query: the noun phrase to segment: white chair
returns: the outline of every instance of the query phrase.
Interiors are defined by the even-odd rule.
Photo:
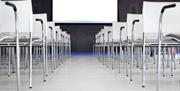
[[[68,41],[67,39],[68,45],[68,53],[70,59],[71,57],[71,36],[72,35],[68,34]]]
[[[119,58],[120,55],[120,59],[118,59],[116,59],[120,61],[118,61],[118,65],[119,73],[121,73],[121,64],[124,59],[125,61],[124,57],[125,58],[123,54],[125,54],[125,49],[123,52],[122,48],[124,47],[124,50],[126,46],[123,46],[124,42],[123,41],[127,40],[127,31],[126,33],[127,29],[126,31],[127,25],[125,22],[113,22],[113,31],[112,32],[113,36],[112,34],[114,42],[116,46],[116,52],[117,58]],[[120,48],[119,52],[119,56],[118,55],[117,51],[118,52],[117,48],[119,47]],[[128,71],[127,70],[127,64],[126,65],[126,75]],[[127,60],[126,62],[127,63]]]
[[[103,63],[102,61],[103,65],[105,65],[106,55],[106,49],[107,45],[106,47],[107,38],[107,34],[106,30],[102,29],[101,30],[101,34],[100,32],[101,36],[101,51],[102,59]]]
[[[62,64],[64,60],[65,61],[66,60],[65,51],[65,41],[66,35],[65,37],[65,32],[61,31],[60,36],[61,49],[61,53],[62,61]]]
[[[63,52],[65,60],[67,60],[68,56],[67,57],[68,51],[68,45],[69,47],[68,42],[68,35],[66,31],[62,31],[63,38],[62,42],[63,40],[63,44],[64,54]]]
[[[143,39],[143,16],[140,14],[127,14],[127,25],[128,35],[128,39],[130,43],[131,47],[130,50],[131,48],[131,54],[130,61],[131,59],[130,68],[130,81],[133,81],[132,77],[133,75],[134,56],[134,51],[135,53],[134,47],[137,40],[142,39]]]
[[[111,57],[109,56],[111,56],[110,53],[111,55],[110,48],[111,45],[110,44],[110,39],[111,39],[113,38],[110,38],[112,29],[112,27],[108,26],[104,26],[103,30],[102,28],[101,31],[96,34],[95,37],[96,41],[95,39],[95,53],[98,60],[104,64],[102,65],[107,65],[108,68],[109,64],[108,59],[109,61]],[[106,58],[106,47],[107,48],[107,52],[108,54]]]
[[[100,53],[100,57],[99,58],[100,62],[102,62],[104,66],[105,62],[105,46],[106,48],[105,41],[105,31],[106,30],[102,29],[101,30],[99,33],[99,43]]]
[[[120,22],[120,26],[119,24],[120,28],[120,47],[122,47],[124,47],[124,50],[123,50],[122,49],[123,48],[120,49],[120,53],[121,52],[121,49],[122,50],[122,53],[123,52],[125,52],[120,54],[122,54],[123,54],[123,56],[121,55],[121,57],[125,62],[126,60],[125,64],[126,62],[126,75],[128,78],[129,74],[129,70],[128,69],[129,65],[128,67],[130,55],[129,52],[130,54],[129,50],[130,51],[128,47],[129,47],[129,42],[128,33],[127,26],[127,22]]]
[[[30,84],[29,85],[30,89],[32,86],[32,54],[31,56],[32,50],[32,37],[28,34],[32,35],[32,7],[31,0],[13,0],[15,1],[9,0],[5,0],[7,1],[1,1],[1,8],[0,13],[1,11],[0,20],[0,24],[1,26],[0,33],[5,33],[9,35],[7,36],[14,36],[12,37],[16,38],[16,44],[13,46],[16,46],[16,50],[17,50],[16,54],[17,68],[17,90],[20,91],[20,57],[20,50],[19,52],[20,47],[19,46],[30,41],[30,71],[29,76],[30,74],[29,80]],[[18,40],[22,38],[25,39],[28,39],[28,40],[29,41],[23,42],[24,41],[20,42],[20,40]],[[29,38],[31,39],[29,40],[28,37]]]
[[[113,70],[114,68],[114,58],[113,60],[114,56],[114,50],[113,52],[114,48],[114,47],[112,35],[112,28],[113,30],[112,26],[104,26],[104,32],[105,30],[104,35],[104,40],[107,46],[107,61],[108,59],[107,64],[107,66],[108,68],[110,63],[112,67]],[[110,59],[111,62],[109,62]]]
[[[166,59],[165,57],[164,59],[165,55],[169,55],[169,53],[174,54],[170,56],[172,57],[171,61],[171,76],[173,76],[173,72],[174,68],[173,65],[175,66],[174,56],[172,56],[176,53],[172,51],[176,49],[174,48],[179,46],[178,40],[179,42],[179,39],[175,36],[173,35],[180,35],[180,25],[179,27],[180,21],[180,3],[178,2],[163,2],[159,3],[151,2],[144,2],[143,10],[144,22],[144,27],[145,39],[146,47],[148,44],[148,46],[153,44],[157,46],[158,46],[158,53],[157,64],[156,87],[156,91],[159,91],[159,87],[160,83],[159,84],[160,76],[160,70],[161,56],[162,48],[160,47],[163,47],[163,61],[162,60],[163,68],[163,76],[165,76],[164,69],[165,66],[164,61]],[[166,54],[166,50],[168,50],[168,54]],[[176,41],[173,41],[174,40]],[[167,62],[168,64],[168,61]]]
[[[99,34],[98,32],[95,36],[95,54],[98,59],[99,49],[99,45],[98,47],[99,41]]]
[[[61,31],[61,50],[62,60],[62,64],[65,59],[66,61],[65,52],[66,48],[65,47],[65,41],[66,35],[65,37],[66,32]]]
[[[57,60],[58,56],[57,54],[58,50],[58,39],[59,35],[58,37],[59,33],[58,35],[58,30],[54,24],[54,69],[56,69],[58,65],[58,58]]]
[[[61,58],[61,35],[62,29],[61,31],[60,26],[55,26],[56,34],[56,55],[58,60],[61,60],[63,60],[59,58]],[[61,63],[58,61],[59,66]]]
[[[99,36],[98,40],[99,44],[98,43],[99,47],[99,60],[102,61],[102,46],[103,40],[102,31],[99,32]]]
[[[33,38],[37,39],[35,40],[33,40],[34,48],[38,47],[39,46],[41,47],[42,45],[42,51],[43,57],[42,55],[43,63],[43,72],[44,82],[46,82],[46,78],[48,75],[48,69],[47,54],[47,43],[46,39],[47,35],[47,14],[34,14],[33,17],[34,18],[33,21],[33,35],[32,33]],[[39,56],[37,53],[36,56]]]
[[[55,62],[55,31],[54,26],[55,26],[54,22],[48,22],[48,24],[49,28],[47,33],[49,34],[47,37],[48,41],[49,39],[48,44],[49,44],[51,49],[50,48],[51,52],[51,73],[53,73],[54,68],[55,70],[55,64],[54,66]]]

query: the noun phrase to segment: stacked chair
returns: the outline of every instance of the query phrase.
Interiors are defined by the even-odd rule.
[[[61,26],[55,26],[55,22],[48,22],[47,19],[47,14],[44,13],[40,14],[33,14],[32,11],[32,4],[31,0],[3,0],[5,1],[0,1],[0,13],[1,11],[0,20],[0,63],[1,67],[7,69],[7,77],[14,76],[10,74],[16,73],[17,81],[17,91],[21,91],[21,75],[25,75],[26,74],[21,74],[22,71],[28,71],[29,83],[29,88],[31,89],[33,85],[32,80],[33,82],[33,70],[37,69],[35,68],[42,69],[42,78],[44,82],[46,82],[49,75],[47,74],[52,74],[49,72],[53,72],[60,65],[66,60],[70,58],[71,50],[71,45],[70,36],[67,32],[63,33],[61,28],[59,27]],[[41,76],[40,74],[37,75]]]
[[[173,77],[175,73],[178,73],[179,56],[180,40],[180,3],[176,2],[151,2],[145,1],[143,4],[143,14],[127,14],[127,22],[113,22],[110,30],[103,28],[96,36],[95,53],[99,61],[104,60],[102,64],[112,65],[106,67],[110,67],[113,69],[118,69],[119,73],[125,72],[126,76],[130,78],[130,82],[136,80],[137,76],[140,76],[141,82],[142,87],[145,88],[146,76],[149,77],[150,72],[153,72],[156,79],[156,91],[160,91],[160,80],[161,74],[165,78],[168,73]],[[106,45],[105,38],[106,33],[107,35],[107,43]],[[107,57],[109,59],[103,59]],[[102,49],[104,45],[104,50]]]
[[[101,35],[104,35],[104,38],[102,38],[102,41],[104,41],[104,47],[106,47],[107,51],[103,51],[105,52],[102,54],[108,54],[106,55],[105,56],[104,61],[108,62],[107,63],[107,65],[106,63],[107,67],[110,67],[111,66],[113,70],[114,62],[113,64],[114,60],[113,62],[114,59],[112,59],[112,55],[113,57],[112,52],[112,48],[114,47],[110,47],[114,44],[112,44],[112,40],[111,36],[112,32],[110,31],[112,31],[112,27],[108,26],[105,26],[103,32],[102,31],[103,34]],[[101,55],[103,56],[105,55]],[[105,53],[106,52],[108,53]],[[113,61],[110,61],[111,60]]]
[[[97,56],[97,57],[100,61],[100,62],[104,63],[102,64],[108,66],[106,67],[112,66],[113,69],[113,63],[114,65],[113,61],[109,61],[109,60],[113,60],[112,57],[113,56],[111,52],[112,52],[111,49],[112,43],[111,45],[112,38],[110,38],[111,36],[112,27],[108,26],[104,26],[104,28],[97,34],[95,40],[96,38],[95,49],[95,53]]]

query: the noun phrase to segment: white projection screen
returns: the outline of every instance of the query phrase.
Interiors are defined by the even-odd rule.
[[[117,21],[117,15],[118,11],[117,8],[117,0],[53,0],[53,20],[57,23],[112,23],[113,21]]]

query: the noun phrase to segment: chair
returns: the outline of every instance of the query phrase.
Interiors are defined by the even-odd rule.
[[[29,71],[30,69],[29,78],[29,86],[31,89],[32,85],[32,54],[31,56],[32,50],[32,37],[28,34],[32,35],[32,7],[31,0],[18,0],[10,1],[12,0],[8,0],[4,1],[1,1],[1,16],[0,14],[1,28],[0,33],[5,33],[8,35],[6,36],[11,36],[15,39],[11,40],[10,44],[16,47],[16,53],[17,69],[16,67],[17,73],[17,90],[20,91],[20,56],[20,46],[26,46],[23,44],[28,44],[26,43],[30,42],[30,56],[30,64]],[[10,63],[9,66],[9,70],[8,75],[10,75]],[[4,39],[8,38],[8,37],[4,37]]]
[[[143,16],[140,14],[128,14],[127,17],[127,25],[128,35],[128,39],[130,43],[131,49],[130,47],[131,51],[131,55],[130,59],[131,57],[130,61],[131,59],[130,68],[130,81],[133,81],[132,77],[133,75],[133,71],[134,59],[135,47],[137,43],[137,40],[141,39],[140,40],[144,39],[143,38],[143,34],[142,36],[143,32],[142,33],[143,29]]]
[[[39,46],[41,47],[42,45],[42,57],[41,57],[43,60],[43,74],[44,80],[42,81],[46,82],[46,78],[48,75],[48,69],[47,54],[47,48],[46,50],[47,46],[47,40],[46,42],[47,33],[46,35],[47,31],[47,15],[45,14],[34,14],[33,17],[33,33],[32,35],[34,39],[37,39],[33,41],[33,46],[34,48],[38,48]],[[39,56],[37,53],[36,56]]]
[[[55,26],[54,22],[48,22],[48,24],[49,28],[47,33],[51,35],[47,36],[48,43],[51,49],[50,48],[51,52],[51,73],[53,73],[54,68],[55,70],[55,64],[54,66],[55,60],[54,61],[55,57],[55,31],[54,26]]]
[[[123,41],[127,40],[127,34],[126,36],[127,32],[126,34],[127,29],[126,31],[127,26],[126,22],[113,22],[113,28],[112,35],[113,33],[112,37],[113,35],[114,44],[117,45],[116,47],[116,54],[118,58],[121,58],[116,60],[120,60],[118,61],[118,65],[119,73],[121,73],[121,64],[124,59],[125,61],[124,53],[125,55],[125,49],[124,51],[123,48],[124,47],[124,50],[126,46],[123,46],[124,44],[127,45]],[[127,64],[126,65],[126,74],[128,74],[127,68],[128,70]],[[118,51],[117,47],[118,48],[119,46],[120,51],[119,49],[119,54],[117,53]],[[126,63],[128,62],[126,59]]]
[[[157,65],[156,84],[156,91],[159,91],[159,87],[160,83],[159,84],[160,76],[160,68],[161,58],[163,58],[162,63],[163,67],[163,76],[165,76],[165,60],[168,59],[164,56],[171,56],[171,76],[173,76],[173,71],[175,67],[175,62],[174,57],[176,54],[175,52],[177,47],[179,46],[179,40],[177,36],[175,35],[180,35],[180,25],[179,27],[180,21],[180,14],[179,10],[180,4],[179,2],[163,2],[159,3],[151,2],[144,2],[143,10],[144,20],[144,24],[145,42],[146,46],[152,46],[152,45],[156,46],[158,50],[157,55]],[[169,61],[167,61],[167,65],[169,65]],[[162,53],[163,51],[163,57],[161,57]]]
[[[113,45],[114,47],[112,36],[112,26],[104,26],[104,42],[106,47],[107,45],[107,66],[108,68],[110,63],[112,67],[113,70],[114,68],[114,58],[113,60],[114,56],[113,53],[114,55],[114,50],[113,52],[114,48]],[[109,62],[110,61],[112,62]]]

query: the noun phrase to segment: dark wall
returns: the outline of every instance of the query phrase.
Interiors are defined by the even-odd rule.
[[[96,33],[105,25],[111,25],[109,24],[60,24],[63,30],[67,31],[71,34],[72,50],[74,52],[91,52],[93,49],[93,41]],[[138,14],[142,13],[143,1],[176,1],[180,1],[180,0],[118,0],[118,21],[124,22],[126,21],[126,17],[127,13],[131,13]],[[36,13],[47,13],[48,15],[48,20],[51,21],[52,19],[52,1],[54,0],[32,0],[33,6],[33,12]]]
[[[52,0],[32,0],[33,12],[33,13],[37,14],[38,13],[47,13],[48,19],[50,21],[52,21]]]
[[[91,52],[93,48],[92,43],[93,45],[93,40],[95,40],[95,39],[94,35],[101,29],[102,29],[103,26],[101,25],[95,25],[85,24],[87,25],[83,24],[85,25],[78,24],[74,25],[76,24],[72,24],[70,25],[61,25],[61,28],[65,30],[66,31],[71,34],[71,35],[72,51],[75,52]]]
[[[118,17],[118,21],[125,22],[126,22],[126,19],[127,13],[139,14],[143,12],[142,11],[143,0],[117,0],[119,1],[118,4],[118,10],[119,16]]]

